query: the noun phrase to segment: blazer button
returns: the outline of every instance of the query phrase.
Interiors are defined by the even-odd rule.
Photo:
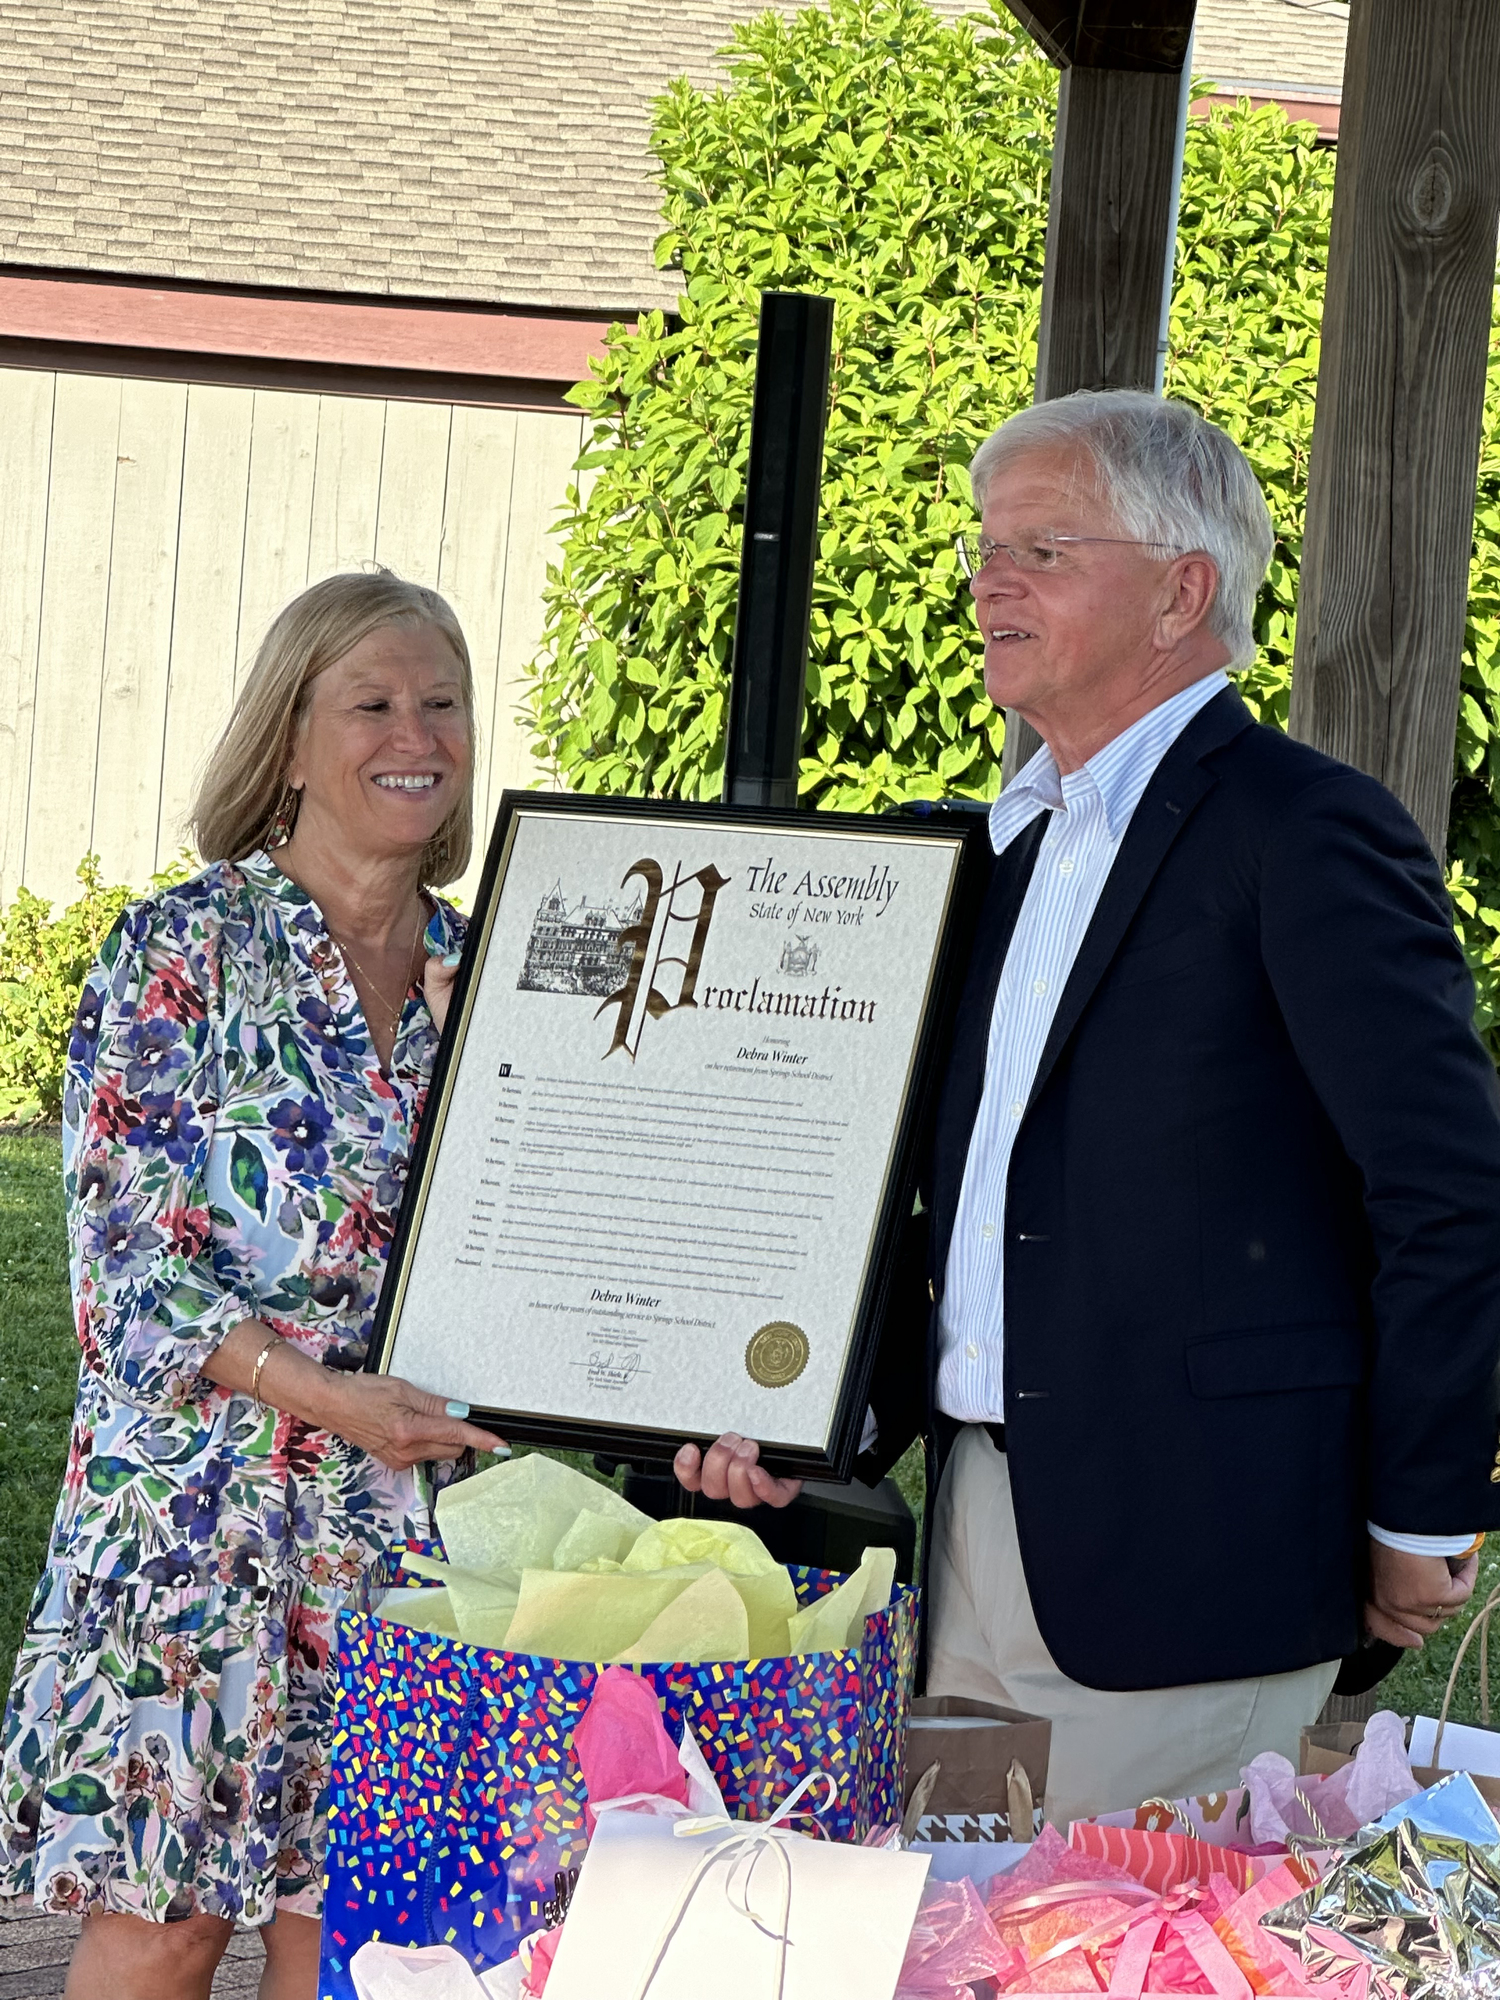
[[[1500,1466],[1497,1466],[1489,1475],[1491,1483],[1495,1483],[1500,1484]]]
[[[929,1278],[928,1288],[930,1301],[935,1303],[935,1286],[933,1278]],[[1500,1463],[1500,1455],[1497,1455],[1497,1463]]]

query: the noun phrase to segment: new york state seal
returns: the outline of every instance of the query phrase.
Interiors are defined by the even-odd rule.
[[[808,1338],[800,1327],[785,1321],[772,1321],[760,1327],[751,1338],[746,1348],[745,1363],[748,1374],[760,1386],[773,1389],[787,1386],[796,1380],[806,1367],[810,1352]]]

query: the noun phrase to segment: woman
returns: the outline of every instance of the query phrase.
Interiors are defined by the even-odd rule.
[[[65,1170],[81,1375],[71,1448],[49,1556],[26,1628],[6,1720],[0,1793],[0,1891],[85,1916],[65,1992],[93,2000],[192,2000],[205,1995],[235,1923],[266,1927],[262,2000],[304,2000],[315,1993],[329,1734],[327,1671],[338,1608],[365,1566],[392,1543],[430,1531],[414,1468],[500,1442],[464,1421],[468,1408],[404,1382],[360,1373],[461,939],[462,919],[426,889],[460,875],[470,854],[473,693],[467,647],[450,607],[435,593],[382,573],[333,577],[302,594],[272,625],[201,786],[193,817],[204,873],[127,909],[86,984],[73,1036],[65,1108]]]

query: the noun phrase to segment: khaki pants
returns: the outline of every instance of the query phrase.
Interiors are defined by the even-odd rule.
[[[1006,1458],[979,1426],[965,1426],[949,1459],[936,1500],[929,1580],[929,1693],[982,1699],[1049,1717],[1053,1724],[1045,1817],[1063,1828],[1074,1818],[1133,1807],[1150,1797],[1187,1797],[1235,1784],[1241,1767],[1262,1750],[1278,1750],[1296,1762],[1300,1729],[1315,1719],[1332,1688],[1337,1661],[1275,1676],[1132,1692],[1095,1691],[1066,1678],[1054,1663],[1035,1623],[1019,1555]]]

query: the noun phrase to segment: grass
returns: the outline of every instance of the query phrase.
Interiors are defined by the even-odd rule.
[[[21,1627],[41,1567],[63,1467],[76,1382],[77,1354],[68,1294],[61,1181],[61,1146],[56,1131],[0,1132],[0,1539],[0,1672],[7,1687]],[[1404,1713],[1435,1713],[1466,1621],[1461,1621],[1406,1658],[1381,1688],[1382,1703]],[[1476,1721],[1481,1717],[1477,1641],[1465,1660],[1452,1710],[1455,1720]],[[914,1449],[896,1470],[899,1484],[919,1518],[923,1495],[921,1458]],[[1500,1581],[1500,1535],[1483,1552],[1476,1598],[1479,1603]],[[591,1462],[577,1454],[557,1455],[590,1472]]]
[[[61,1186],[61,1145],[55,1132],[0,1133],[0,1684],[8,1688],[21,1629],[44,1558],[64,1464],[77,1379],[78,1349],[71,1322]]]

